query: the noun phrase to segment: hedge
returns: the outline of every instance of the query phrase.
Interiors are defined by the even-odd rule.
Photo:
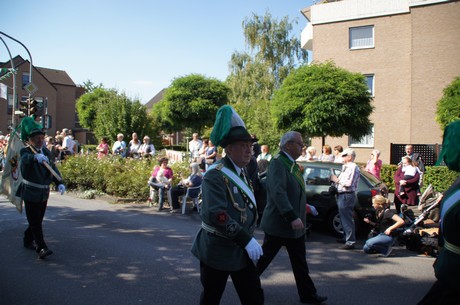
[[[456,178],[460,177],[460,173],[453,171],[449,170],[446,166],[426,166],[426,170],[424,174],[423,179],[422,191],[431,183],[436,191],[443,192],[449,188]],[[395,173],[397,169],[397,165],[383,165],[381,172],[381,178],[384,183],[389,187],[390,192],[394,192],[395,188],[393,178]]]
[[[165,154],[161,152],[155,159],[149,160],[138,160],[116,156],[108,156],[98,160],[95,154],[70,157],[65,161],[58,165],[66,185],[68,189],[80,191],[95,190],[106,194],[123,198],[146,199],[149,194],[149,188],[147,182],[150,176],[154,166],[158,165],[158,159]],[[436,190],[442,192],[446,190],[460,174],[460,173],[448,170],[446,166],[427,166],[424,178],[424,187],[432,184]],[[170,165],[174,173],[173,185],[177,184],[182,177],[187,177],[190,173],[189,162],[177,162]],[[382,181],[389,187],[390,192],[394,192],[394,186],[393,177],[398,166],[392,165],[384,165],[381,172]]]
[[[82,192],[89,190],[95,190],[109,195],[123,198],[146,199],[149,194],[149,189],[147,182],[153,170],[154,166],[158,165],[158,157],[151,160],[140,160],[128,158],[121,158],[118,156],[108,156],[98,160],[95,154],[90,155],[80,155],[67,158],[64,162],[58,164],[58,167],[64,179],[64,182],[68,189]],[[170,164],[174,174],[173,184],[177,184],[183,176],[187,177],[190,173],[189,164],[182,161],[182,163]]]

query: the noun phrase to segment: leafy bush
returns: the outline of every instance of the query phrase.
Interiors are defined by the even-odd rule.
[[[423,187],[422,191],[430,184],[432,184],[436,191],[443,192],[449,188],[456,178],[460,176],[460,173],[453,171],[449,170],[446,166],[426,166],[426,170],[424,174],[423,181]],[[381,177],[382,181],[386,184],[391,192],[395,192],[394,179],[394,175],[397,169],[397,165],[383,165],[381,172]]]
[[[68,189],[75,189],[79,191],[85,191],[92,190],[123,198],[146,199],[149,193],[147,182],[153,170],[154,166],[158,165],[158,159],[148,160],[137,160],[120,158],[117,156],[109,156],[99,160],[95,155],[69,157],[65,162],[58,165],[65,182]],[[455,179],[460,176],[460,173],[451,171],[445,166],[427,166],[424,178],[424,187],[432,184],[436,190],[442,192],[448,189]],[[186,160],[184,162],[169,163],[174,173],[173,185],[177,185],[182,178],[187,178],[190,174],[190,165]],[[394,192],[394,182],[393,178],[397,169],[397,165],[383,165],[381,172],[382,181],[389,187],[390,192]],[[161,158],[161,154],[156,158]]]
[[[427,166],[424,179],[424,186],[426,187],[431,183],[436,191],[443,192],[447,190],[458,177],[460,177],[460,173],[453,171],[449,170],[446,166]]]
[[[156,158],[152,160],[137,160],[115,156],[109,156],[99,159],[94,155],[78,155],[73,157],[69,157],[65,162],[58,164],[59,169],[63,177],[67,188],[77,190],[83,192],[100,192],[119,197],[125,198],[146,199],[149,194],[149,188],[147,182],[155,166],[159,164]],[[177,162],[170,165],[174,174],[173,185],[178,184],[182,177],[187,177],[190,173],[189,162]],[[157,158],[161,158],[160,154]]]

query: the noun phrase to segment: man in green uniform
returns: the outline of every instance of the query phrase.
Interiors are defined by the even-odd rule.
[[[257,209],[250,180],[246,177],[245,168],[252,156],[252,139],[238,114],[229,106],[222,106],[218,112],[211,136],[212,142],[225,148],[226,155],[221,161],[210,166],[204,177],[202,185],[202,203],[200,215],[202,220],[201,228],[197,234],[192,247],[192,252],[200,261],[201,282],[203,287],[200,299],[202,305],[219,304],[229,275],[232,280],[242,304],[255,305],[264,303],[264,297],[259,277],[254,264],[262,254],[262,249],[258,242],[254,239],[253,234],[257,219]]]
[[[438,257],[434,264],[434,269],[437,280],[430,290],[417,305],[435,305],[439,304],[448,305],[460,304],[460,293],[458,289],[458,280],[460,273],[460,176],[443,195],[441,203],[441,209],[440,232],[439,245],[441,246]],[[443,160],[448,168],[455,171],[460,172],[460,119],[446,126],[444,133],[442,152],[437,163],[438,166]]]
[[[34,122],[32,118],[28,117],[21,122],[21,137],[23,141],[28,139],[28,146],[22,148],[20,152],[21,160],[20,167],[23,180],[20,188],[21,196],[24,201],[27,219],[29,224],[24,233],[24,247],[30,249],[35,249],[40,259],[43,259],[53,253],[47,246],[44,240],[42,224],[46,209],[50,190],[49,185],[54,181],[58,186],[58,190],[62,195],[65,191],[65,187],[60,180],[53,176],[49,169],[43,164],[48,163],[58,176],[60,176],[59,172],[54,163],[51,153],[45,146],[45,135],[42,130],[42,126]]]
[[[262,274],[276,255],[282,246],[285,246],[288,252],[299,296],[302,303],[322,304],[328,298],[318,295],[314,284],[309,275],[309,271],[306,259],[305,236],[306,212],[306,188],[302,171],[295,161],[301,154],[304,144],[300,133],[293,131],[289,131],[282,136],[280,143],[281,152],[271,160],[267,171],[266,187],[267,191],[267,203],[261,221],[261,227],[265,233],[264,242],[262,248],[264,253],[257,263],[258,274]]]

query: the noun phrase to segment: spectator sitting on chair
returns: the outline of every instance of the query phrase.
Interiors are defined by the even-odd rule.
[[[170,189],[171,201],[171,213],[176,213],[180,210],[179,196],[185,195],[188,187],[196,187],[201,185],[203,178],[198,163],[191,163],[190,165],[191,173],[186,179],[182,179],[180,183],[176,186],[175,186]],[[198,195],[200,189],[196,189],[192,194],[189,194],[194,197]]]
[[[161,158],[159,162],[159,166],[155,166],[151,176],[148,182],[151,190],[149,200],[150,207],[154,198],[153,193],[155,190],[158,192],[159,202],[159,211],[163,209],[164,202],[164,198],[165,190],[169,188],[171,184],[173,177],[173,173],[172,169],[168,165],[169,161],[168,158]]]

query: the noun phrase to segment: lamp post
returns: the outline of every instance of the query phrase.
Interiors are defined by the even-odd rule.
[[[32,80],[32,73],[33,63],[31,54],[27,48],[23,43],[16,39],[0,31],[0,34],[5,36],[14,41],[20,44],[27,52],[29,56],[30,61],[29,74],[29,84],[26,86],[32,86],[36,91],[36,87],[33,85]],[[16,76],[14,72],[13,79],[13,105],[12,120],[12,124],[14,128],[15,126],[15,110],[17,105],[16,88],[16,81],[15,76]],[[1,39],[5,45],[8,50],[10,58],[12,69],[14,69],[14,66],[11,54],[9,49],[3,39]],[[31,91],[29,91],[29,98],[31,98]]]
[[[15,126],[15,113],[17,101],[16,92],[16,72],[14,66],[14,64],[10,50],[8,46],[2,37],[0,37],[1,42],[2,41],[6,48],[8,52],[10,59],[11,70],[13,74],[13,89],[12,116],[12,123],[13,129]],[[7,99],[8,101],[8,97],[7,95]]]

